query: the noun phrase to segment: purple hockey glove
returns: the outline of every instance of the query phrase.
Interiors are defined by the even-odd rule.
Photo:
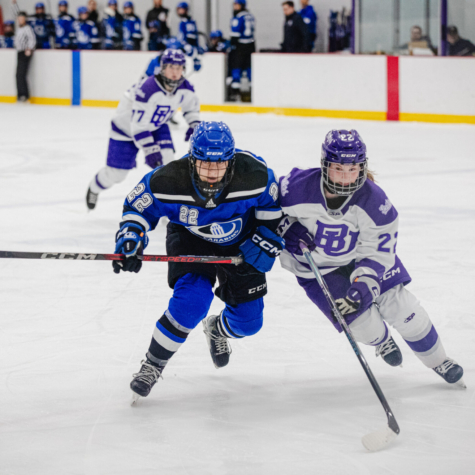
[[[366,311],[372,304],[375,298],[377,298],[380,294],[380,286],[376,276],[365,274],[356,278],[355,280],[348,290],[345,298],[340,298],[335,301],[337,304],[339,309],[343,316],[357,311],[360,315]]]
[[[201,121],[197,121],[190,124],[189,123],[189,127],[185,135],[185,142],[188,142],[190,139],[193,133],[195,128],[200,122]]]
[[[160,145],[156,144],[145,147],[144,146],[145,161],[151,168],[155,168],[163,164],[162,160],[164,160],[160,151]]]
[[[300,243],[304,243],[307,248],[311,251],[315,250],[316,246],[314,242],[313,237],[309,232],[307,228],[300,223],[301,222],[296,221],[289,226],[284,232],[283,237],[285,241],[285,249],[292,254],[301,255],[303,254],[300,248]],[[289,219],[284,217],[284,224],[286,219]],[[278,227],[281,229],[281,226]],[[285,224],[284,225],[285,230]]]

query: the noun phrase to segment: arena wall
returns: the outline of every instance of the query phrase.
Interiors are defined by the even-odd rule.
[[[190,80],[198,92],[203,111],[273,113],[286,115],[388,120],[466,123],[475,124],[475,60],[468,58],[393,57],[382,56],[253,54],[253,103],[244,105],[225,102],[226,59],[224,54],[206,54],[203,58],[203,66],[200,72],[191,74]],[[102,106],[116,107],[124,91],[139,79],[154,53],[146,52],[116,52],[94,51],[81,52],[59,51],[36,51],[32,62],[29,81],[31,86],[31,103],[65,105]],[[11,50],[0,50],[0,102],[15,102],[16,89],[15,84],[16,53]]]

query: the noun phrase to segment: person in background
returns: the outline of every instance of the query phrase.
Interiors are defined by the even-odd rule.
[[[61,0],[58,4],[58,8],[59,14],[57,20],[55,20],[56,44],[56,48],[61,49],[71,49],[75,34],[74,32],[73,25],[75,18],[71,16],[68,12],[68,2],[65,0]]]
[[[431,49],[434,53],[435,49],[432,45],[430,39],[427,35],[423,35],[423,31],[421,27],[417,25],[411,26],[410,37],[410,41],[399,48],[411,51],[414,48],[426,48]]]
[[[123,22],[124,20],[122,16],[118,11],[117,0],[108,0],[108,7],[105,8],[102,23],[101,34],[104,39],[103,48],[107,50],[122,50],[123,26]]]
[[[230,42],[223,38],[223,34],[221,30],[215,30],[210,33],[209,40],[210,45],[207,52],[227,52],[230,46]]]
[[[308,26],[310,44],[309,45],[309,51],[313,51],[315,43],[317,36],[317,25],[318,17],[312,5],[309,4],[309,0],[300,0],[301,8],[300,14],[304,22]]]
[[[154,8],[147,13],[146,22],[146,27],[149,32],[149,36],[148,49],[151,51],[160,51],[166,49],[163,40],[170,36],[170,30],[167,23],[168,21],[168,12],[170,11],[162,6],[162,0],[154,0]]]
[[[88,3],[87,7],[88,13],[88,18],[89,20],[94,22],[97,28],[99,28],[99,15],[97,9],[97,4],[96,0],[89,0]]]
[[[32,27],[36,37],[36,49],[50,49],[52,44],[51,37],[54,41],[55,33],[55,26],[51,15],[45,14],[45,4],[39,1],[35,6],[35,14],[28,17],[27,21],[31,27]],[[12,0],[12,6],[13,10],[18,17],[19,11],[17,0]]]
[[[23,12],[18,12],[17,15],[18,23],[18,27],[15,40],[18,58],[16,75],[17,93],[18,102],[26,102],[29,98],[29,90],[27,80],[27,75],[30,62],[36,46],[36,37],[32,27],[27,24],[27,15]]]
[[[123,40],[124,50],[133,50],[137,51],[141,49],[141,43],[143,39],[143,36],[141,28],[141,21],[139,17],[134,13],[134,4],[130,1],[124,2],[123,29]]]
[[[251,55],[256,51],[255,46],[254,31],[255,21],[254,17],[247,9],[246,0],[234,0],[233,6],[234,14],[231,23],[231,50],[229,54],[229,65],[231,72],[231,81],[229,95],[230,100],[238,101],[241,97],[241,77],[245,71],[250,84],[251,82]]]
[[[449,26],[447,29],[447,41],[449,44],[448,56],[475,56],[475,45],[468,40],[460,37],[456,26]]]
[[[78,20],[73,23],[73,27],[75,34],[74,47],[80,50],[86,50],[97,49],[100,42],[97,25],[93,21],[89,19],[89,12],[87,7],[83,6],[78,8]]]
[[[193,20],[189,13],[189,5],[185,2],[180,2],[177,6],[176,12],[180,19],[179,28],[177,38],[182,44],[187,45],[190,52],[189,57],[190,55],[193,59],[195,73],[201,69],[201,56],[205,50],[199,46],[198,35],[198,29],[195,20]]]
[[[310,51],[310,37],[308,28],[301,16],[295,10],[294,1],[286,1],[282,3],[283,12],[285,16],[284,31],[284,39],[281,47],[281,51],[287,53],[305,53]]]
[[[15,25],[14,21],[10,20],[4,22],[4,35],[0,37],[0,48],[14,48],[15,46]]]

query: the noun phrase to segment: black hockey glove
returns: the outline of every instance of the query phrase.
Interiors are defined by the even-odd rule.
[[[116,243],[115,254],[122,254],[125,256],[125,260],[121,261],[112,261],[114,272],[118,274],[122,271],[138,273],[141,270],[143,250],[148,246],[148,238],[144,230],[139,224],[135,223],[125,222],[122,225],[116,236]]]

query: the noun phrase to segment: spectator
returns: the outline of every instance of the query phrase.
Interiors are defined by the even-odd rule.
[[[55,22],[56,40],[56,48],[61,49],[70,49],[73,43],[75,34],[74,32],[73,25],[75,18],[68,14],[68,2],[65,0],[61,0],[58,4],[58,9],[59,13],[58,18]]]
[[[45,13],[45,4],[39,1],[35,6],[35,14],[28,17],[27,21],[31,27],[32,27],[36,37],[36,49],[50,49],[55,36],[55,26],[51,15]],[[12,0],[13,4],[17,4],[17,0]]]
[[[254,27],[255,23],[254,17],[246,8],[246,0],[234,0],[233,8],[234,12],[233,18],[231,21],[231,50],[229,56],[229,65],[231,73],[231,89],[229,92],[229,99],[236,101],[240,99],[241,91],[241,77],[245,71],[250,84],[251,80],[251,56],[255,51]]]
[[[88,18],[89,20],[94,22],[97,28],[99,28],[99,15],[97,9],[97,4],[96,0],[89,0],[88,3],[87,7],[88,13]]]
[[[75,32],[75,46],[77,49],[84,50],[97,49],[100,42],[97,25],[91,20],[89,20],[89,12],[87,7],[83,6],[78,8],[78,20],[73,23],[73,28]]]
[[[18,24],[18,28],[16,36],[16,45],[18,61],[17,64],[16,80],[17,86],[17,96],[19,102],[26,102],[29,98],[29,90],[27,80],[28,69],[37,40],[33,30],[31,26],[27,24],[27,17],[25,12],[17,12]]]
[[[456,26],[449,26],[447,29],[447,40],[449,44],[448,56],[475,56],[475,45],[468,40],[460,37]]]
[[[177,6],[176,12],[179,17],[180,21],[177,38],[183,43],[186,43],[196,48],[198,47],[198,31],[196,23],[189,14],[189,7],[188,3],[184,2],[180,2]]]
[[[14,21],[10,20],[4,22],[4,35],[0,37],[0,48],[14,48],[15,46],[15,32],[14,28],[15,24]]]
[[[162,0],[154,0],[154,8],[147,13],[146,22],[146,26],[149,31],[149,37],[148,50],[155,51],[164,50],[165,48],[163,41],[170,36],[170,30],[167,23],[169,10],[162,6]]]
[[[230,42],[224,39],[223,34],[221,30],[215,30],[210,33],[209,41],[209,45],[208,52],[227,52],[230,46]]]
[[[301,16],[295,11],[294,2],[292,1],[286,1],[282,3],[283,11],[285,16],[284,31],[284,39],[281,47],[281,51],[287,53],[300,53],[309,52],[310,39],[308,29]]]
[[[309,51],[313,51],[315,43],[317,36],[317,25],[318,17],[314,10],[313,6],[309,4],[309,0],[300,0],[301,5],[302,9],[301,8],[300,14],[305,24],[307,25],[309,33],[309,39],[310,43],[309,47]]]
[[[143,39],[143,36],[141,28],[141,21],[139,17],[135,15],[134,10],[134,4],[130,1],[124,2],[123,38],[124,50],[136,50],[136,51],[141,49],[141,43]]]
[[[406,49],[410,51],[414,48],[426,48],[430,49],[434,52],[435,50],[431,43],[430,37],[423,35],[422,27],[415,25],[411,27],[410,36],[410,41],[407,43],[401,46],[401,49]]]
[[[104,40],[104,49],[109,50],[122,50],[123,24],[124,20],[118,9],[117,0],[108,0],[108,7],[105,8],[102,23],[101,33]]]

